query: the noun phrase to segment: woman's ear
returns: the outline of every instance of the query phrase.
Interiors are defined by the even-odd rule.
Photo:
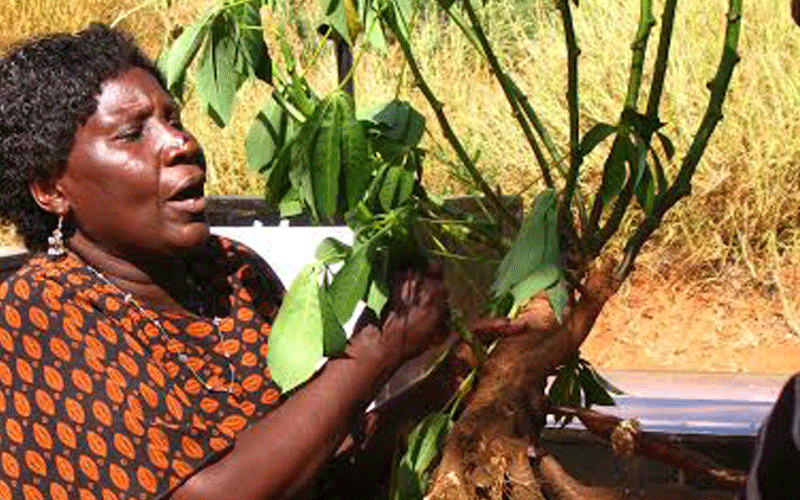
[[[56,215],[65,215],[69,210],[69,203],[60,185],[59,177],[45,179],[39,179],[32,181],[29,185],[29,189],[33,198],[42,209]]]

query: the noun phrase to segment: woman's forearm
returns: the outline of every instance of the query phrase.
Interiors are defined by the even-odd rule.
[[[347,356],[329,361],[319,375],[258,423],[239,434],[235,446],[222,460],[200,471],[175,492],[172,498],[176,500],[215,499],[259,500],[289,497],[303,487],[328,460],[347,433],[349,423],[365,401],[374,395],[377,385],[392,366],[369,341],[348,348]]]

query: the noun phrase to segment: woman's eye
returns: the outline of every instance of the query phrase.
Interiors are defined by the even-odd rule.
[[[119,139],[130,142],[138,141],[142,136],[143,128],[138,126],[125,129],[120,132],[117,137]]]

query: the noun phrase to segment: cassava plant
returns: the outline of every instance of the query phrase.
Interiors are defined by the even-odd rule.
[[[558,498],[594,498],[598,491],[578,485],[541,446],[539,438],[547,415],[580,419],[587,428],[631,452],[642,453],[712,478],[720,485],[736,488],[743,476],[641,435],[635,426],[591,411],[589,406],[613,404],[613,388],[578,354],[600,311],[631,271],[638,254],[670,209],[689,192],[696,167],[722,114],[722,107],[736,62],[743,0],[729,0],[719,65],[708,85],[710,100],[690,146],[680,159],[671,140],[664,134],[659,109],[668,66],[677,0],[665,0],[645,107],[639,107],[646,56],[655,21],[652,0],[641,0],[625,100],[617,118],[581,116],[579,102],[579,43],[573,25],[574,6],[567,0],[554,0],[563,24],[567,71],[568,144],[556,144],[524,92],[502,66],[472,0],[442,0],[426,6],[410,0],[325,0],[320,44],[333,37],[343,60],[351,51],[397,43],[419,90],[431,106],[443,135],[485,200],[487,219],[452,210],[425,191],[419,180],[425,152],[419,144],[426,126],[423,116],[407,103],[396,99],[369,119],[357,120],[352,95],[352,67],[340,64],[340,89],[319,97],[306,81],[284,36],[279,39],[284,62],[279,68],[270,57],[262,36],[260,9],[286,10],[283,4],[258,0],[222,0],[187,27],[158,57],[172,91],[180,97],[192,61],[197,59],[195,84],[204,106],[221,127],[228,124],[238,88],[248,78],[261,78],[275,88],[255,119],[246,140],[248,163],[267,178],[267,196],[286,216],[306,212],[314,221],[345,223],[355,232],[352,246],[327,238],[317,250],[317,260],[307,265],[290,287],[270,335],[269,362],[273,377],[288,392],[308,379],[325,357],[341,353],[347,341],[343,326],[361,300],[378,313],[386,302],[390,267],[398,256],[417,261],[433,254],[456,260],[475,257],[460,255],[449,243],[468,240],[499,252],[503,259],[496,272],[486,316],[466,325],[454,322],[473,355],[458,390],[441,410],[422,418],[408,435],[407,452],[396,462],[389,494],[394,498],[513,498],[543,498],[543,487]],[[485,180],[449,122],[442,100],[428,85],[413,48],[413,21],[420,7],[441,9],[464,33],[491,68],[537,164],[545,187],[520,222]],[[609,146],[598,186],[587,182],[587,159],[602,144]],[[619,256],[608,249],[612,237],[626,241]],[[549,375],[555,379],[545,395]]]

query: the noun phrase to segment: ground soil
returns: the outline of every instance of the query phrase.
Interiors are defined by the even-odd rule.
[[[595,327],[582,349],[582,355],[600,367],[635,369],[653,369],[782,374],[792,374],[800,369],[800,266],[783,268],[768,279],[753,279],[745,269],[734,269],[706,278],[680,276],[646,267],[636,270],[606,306]]]

